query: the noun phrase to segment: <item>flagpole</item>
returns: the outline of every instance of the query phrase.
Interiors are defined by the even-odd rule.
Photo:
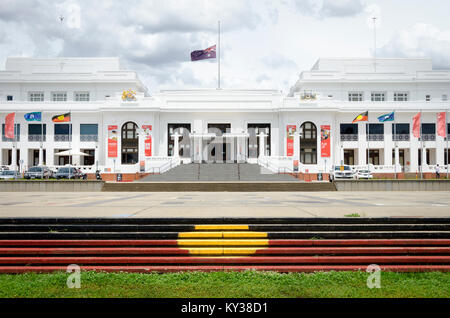
[[[448,179],[449,175],[449,164],[450,166],[449,157],[448,139],[449,134],[448,127],[448,118],[447,109],[445,114],[446,116],[446,148],[447,170],[447,174],[446,178]]]
[[[221,53],[220,42],[220,19],[218,22],[218,55],[218,89],[221,89],[220,72]]]
[[[397,179],[396,163],[397,157],[397,143],[396,132],[396,128],[395,109],[394,111],[394,163],[395,179]],[[399,156],[399,153],[398,154]]]
[[[423,151],[424,153],[423,144],[422,127],[422,108],[420,111],[420,118],[419,123],[420,127],[420,131],[421,149],[421,159],[420,157],[421,166],[420,164],[421,179],[423,179],[423,164],[424,164],[423,160],[424,156]],[[426,158],[426,155],[425,156]]]
[[[367,127],[366,132],[368,133],[367,140],[367,165],[369,173],[370,171],[370,126],[369,113],[368,111],[367,122]]]

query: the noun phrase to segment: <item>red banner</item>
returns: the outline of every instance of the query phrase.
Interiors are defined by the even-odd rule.
[[[321,128],[321,157],[329,158],[331,154],[330,130],[330,125],[322,125]]]
[[[14,139],[15,135],[14,133],[14,129],[15,113],[11,113],[7,115],[5,119],[5,137],[7,138]]]
[[[420,134],[421,128],[420,130],[421,118],[421,114],[419,111],[413,118],[413,133],[414,137],[419,138],[420,138]]]
[[[296,131],[296,125],[288,125],[286,126],[287,138],[287,156],[293,156],[294,154],[294,134]]]
[[[446,112],[439,112],[441,113],[437,113],[437,128],[438,136],[445,137],[446,137],[447,134],[446,129]]]
[[[116,125],[109,125],[108,128],[108,157],[111,158],[116,158],[117,156],[118,149],[117,138],[117,134],[118,126]]]
[[[152,155],[152,140],[151,136],[148,136],[146,140],[145,141],[145,156],[147,157],[151,157]]]

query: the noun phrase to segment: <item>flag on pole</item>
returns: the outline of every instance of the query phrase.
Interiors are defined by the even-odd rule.
[[[199,50],[191,52],[191,61],[196,61],[200,60],[216,58],[216,45],[215,45],[203,50]]]
[[[419,138],[420,138],[420,134],[421,128],[420,130],[421,118],[421,112],[418,112],[413,118],[413,133],[414,137]]]
[[[6,116],[5,121],[5,137],[10,139],[14,139],[15,137],[14,127],[15,117],[15,113],[10,113]]]
[[[446,137],[446,112],[440,112],[438,113],[437,114],[437,128],[438,136],[445,137]]]
[[[53,115],[52,120],[54,122],[70,122],[71,118],[71,112],[63,114],[54,116]]]
[[[392,113],[385,114],[381,116],[378,117],[378,121],[381,122],[394,121],[394,112],[390,112]]]
[[[39,121],[39,123],[42,119],[42,113],[40,112],[33,112],[29,113],[26,113],[24,116],[25,120],[28,121]]]
[[[367,111],[363,113],[362,113],[355,117],[355,119],[351,122],[353,123],[363,121],[368,121],[368,111]]]

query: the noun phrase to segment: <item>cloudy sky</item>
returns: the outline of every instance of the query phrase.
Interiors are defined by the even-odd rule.
[[[373,57],[374,48],[372,16],[377,16],[377,57],[431,57],[436,69],[450,68],[450,1],[436,0],[183,0],[129,0],[125,1],[111,0],[0,0],[0,64],[4,65],[6,56],[52,57],[65,57],[120,56],[123,66],[137,71],[151,93],[164,89],[189,88],[214,88],[217,84],[217,66],[215,60],[190,62],[190,51],[204,49],[217,43],[217,21],[221,19],[222,67],[222,87],[227,88],[272,88],[288,92],[302,70],[308,70],[319,57]],[[65,17],[61,24],[59,16]]]

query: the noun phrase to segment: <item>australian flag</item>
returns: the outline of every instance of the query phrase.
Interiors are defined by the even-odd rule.
[[[204,50],[199,50],[191,52],[191,61],[195,61],[207,59],[216,58],[216,45],[213,46],[208,48]]]

